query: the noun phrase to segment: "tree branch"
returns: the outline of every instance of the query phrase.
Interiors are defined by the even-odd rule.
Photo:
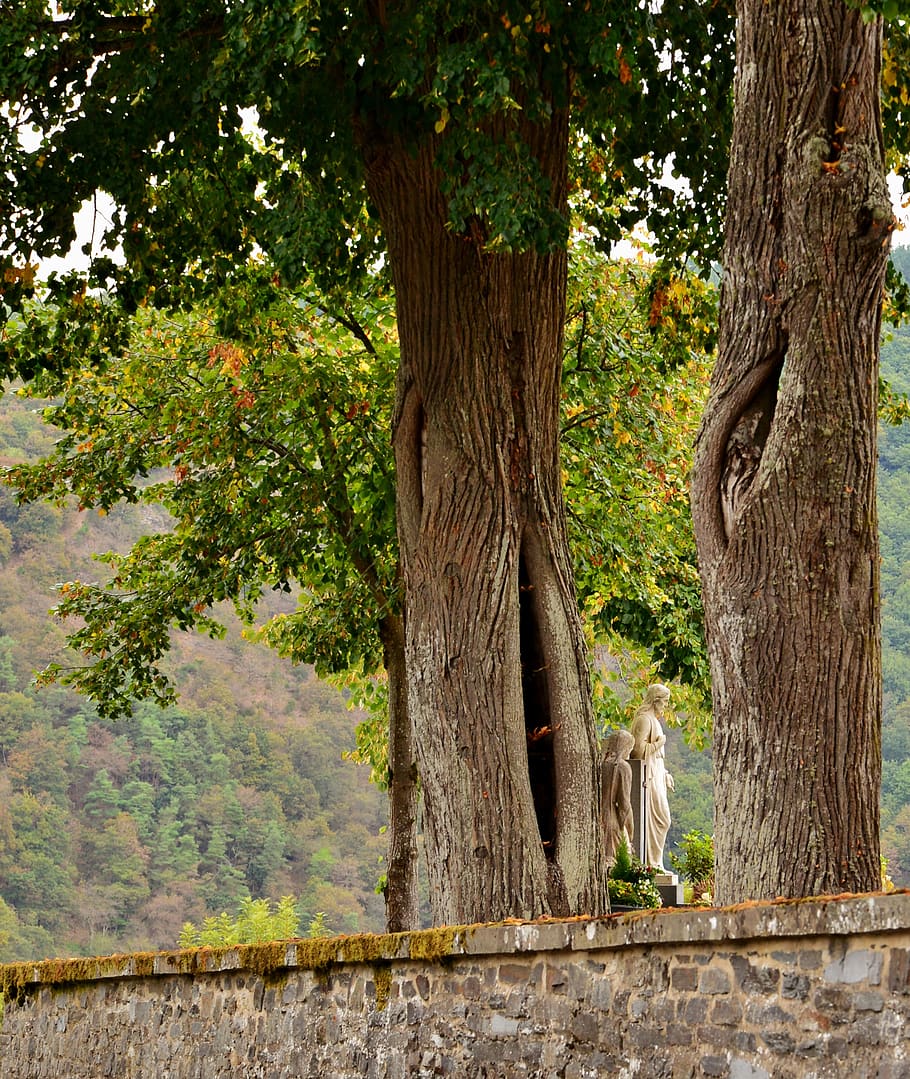
[[[362,325],[351,315],[332,313],[332,317],[349,331],[364,347],[371,356],[377,357],[376,350]]]

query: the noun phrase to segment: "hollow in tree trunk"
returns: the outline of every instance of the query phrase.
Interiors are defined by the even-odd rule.
[[[429,141],[413,153],[392,138],[368,147],[368,183],[385,231],[397,297],[401,355],[395,432],[399,538],[403,571],[408,701],[416,736],[432,912],[436,924],[603,911],[608,907],[598,824],[597,754],[587,665],[567,547],[558,450],[560,378],[566,271],[566,253],[506,255],[484,252],[481,226],[469,237],[451,232]],[[557,205],[566,203],[567,116],[557,110],[550,124],[524,132],[548,179]]]
[[[717,899],[721,902],[872,889],[879,885],[880,665],[877,527],[875,493],[878,346],[882,289],[892,218],[885,182],[878,102],[881,27],[839,0],[739,0],[736,93],[721,303],[719,354],[697,446],[692,491],[713,686]]]

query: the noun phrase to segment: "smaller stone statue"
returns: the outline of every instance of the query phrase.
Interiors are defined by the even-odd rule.
[[[674,789],[673,777],[665,768],[664,747],[666,740],[660,721],[670,697],[670,690],[664,685],[656,683],[648,687],[643,703],[636,710],[631,727],[634,744],[631,757],[642,760],[643,783],[645,787],[646,831],[645,840],[646,864],[663,873],[667,872],[663,864],[664,848],[671,821],[667,792]]]
[[[632,769],[627,761],[634,746],[634,739],[630,732],[622,729],[611,733],[605,742],[601,770],[601,820],[607,866],[614,864],[616,851],[624,839],[631,852],[632,848],[633,818],[631,799]]]

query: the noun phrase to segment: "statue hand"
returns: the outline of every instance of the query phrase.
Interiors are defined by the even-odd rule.
[[[665,772],[667,789],[671,791],[675,790],[675,783],[672,774],[668,772]]]

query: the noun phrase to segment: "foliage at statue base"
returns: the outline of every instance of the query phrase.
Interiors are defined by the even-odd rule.
[[[611,909],[620,906],[631,906],[645,908],[661,907],[661,897],[654,882],[656,870],[642,864],[640,860],[631,854],[626,843],[622,842],[616,852],[615,860],[610,869],[608,881]]]

